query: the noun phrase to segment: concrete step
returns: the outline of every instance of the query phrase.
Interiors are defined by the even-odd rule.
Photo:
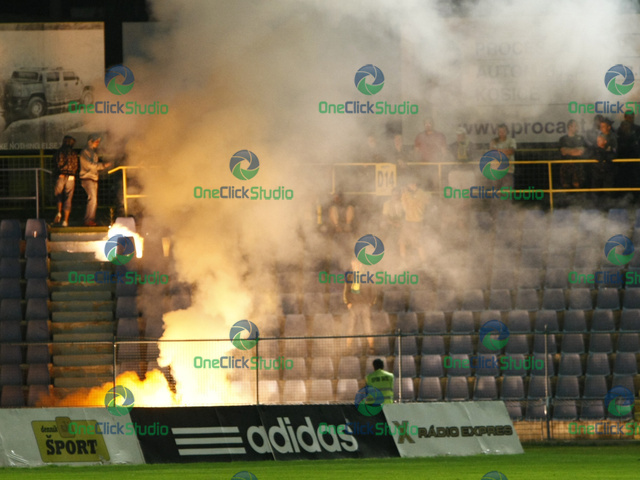
[[[76,311],[69,312],[65,311],[61,312],[54,312],[52,314],[52,320],[53,324],[65,324],[77,322],[109,322],[113,323],[113,311],[90,311],[74,312]]]
[[[50,280],[57,282],[66,282],[72,284],[100,284],[104,283],[105,274],[103,274],[96,282],[95,276],[98,271],[104,271],[100,269],[87,268],[83,265],[78,265],[78,270],[72,271],[66,271],[50,272],[49,276]],[[110,269],[106,271],[110,273]]]
[[[52,346],[52,354],[62,356],[85,355],[89,356],[96,355],[113,355],[113,345],[110,343],[88,344],[66,343],[61,343],[57,344],[55,342]]]
[[[113,342],[114,338],[113,333],[58,333],[53,335],[53,342]]]
[[[104,248],[105,240],[99,241],[65,241],[49,242],[49,250],[51,253],[56,252],[70,252],[74,253],[79,252],[96,252],[98,260],[102,261],[106,259],[104,255]]]
[[[104,241],[108,240],[108,229],[106,226],[105,229],[100,231],[96,230],[92,231],[66,229],[61,231],[51,231],[50,236],[50,242],[76,242],[99,241]]]
[[[110,291],[102,290],[97,290],[95,291],[66,291],[52,292],[51,297],[53,302],[75,302],[90,301],[94,302],[101,301],[112,301],[112,296]]]
[[[52,376],[58,378],[65,378],[100,377],[108,377],[113,375],[113,365],[87,365],[85,366],[60,366],[52,368]]]
[[[50,273],[59,272],[80,271],[112,271],[112,263],[107,261],[101,262],[94,259],[55,260],[50,262]]]
[[[101,375],[103,376],[85,377],[54,377],[53,383],[55,387],[67,388],[71,389],[80,388],[88,388],[113,383],[113,376]]]
[[[78,252],[56,251],[50,252],[51,263],[62,261],[61,262],[71,261],[76,262],[82,262],[87,261],[89,262],[98,261],[94,252]]]
[[[60,323],[52,322],[51,327],[51,331],[54,336],[57,334],[63,334],[71,332],[81,334],[85,333],[89,334],[108,333],[113,335],[115,324],[116,323],[107,321],[105,322],[76,322]]]
[[[87,355],[53,355],[53,363],[54,367],[88,366],[99,366],[106,365],[113,366],[113,354],[89,354]]]
[[[111,292],[115,290],[115,284],[107,283],[102,283],[98,284],[94,283],[90,284],[86,283],[70,283],[66,281],[50,281],[50,290],[52,294],[56,292],[86,292],[107,291]]]
[[[75,301],[52,301],[50,305],[50,310],[53,312],[106,312],[104,311],[113,312],[113,303],[111,300],[105,301],[81,300],[77,300]]]

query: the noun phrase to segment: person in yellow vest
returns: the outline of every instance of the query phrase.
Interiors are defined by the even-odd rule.
[[[367,386],[375,387],[384,395],[384,403],[387,404],[393,403],[394,391],[394,375],[391,373],[384,370],[384,364],[382,360],[378,358],[373,361],[373,365],[374,371],[366,376],[366,382]]]

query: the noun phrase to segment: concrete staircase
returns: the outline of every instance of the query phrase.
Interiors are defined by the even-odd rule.
[[[50,278],[53,349],[53,365],[52,376],[54,388],[60,393],[68,389],[97,386],[113,380],[113,343],[115,330],[114,309],[114,300],[115,284],[105,283],[70,282],[69,272],[77,272],[80,279],[100,271],[113,272],[112,264],[106,260],[102,261],[96,259],[94,252],[101,252],[108,237],[108,227],[73,228],[52,228],[50,235]]]

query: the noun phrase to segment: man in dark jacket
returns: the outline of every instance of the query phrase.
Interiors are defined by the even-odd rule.
[[[78,153],[73,149],[76,139],[68,135],[63,138],[62,145],[54,155],[54,162],[56,169],[57,176],[54,191],[57,202],[57,214],[53,223],[59,223],[62,219],[62,213],[64,210],[64,219],[62,223],[63,228],[67,226],[75,187],[75,178],[78,172],[78,166],[79,164]]]

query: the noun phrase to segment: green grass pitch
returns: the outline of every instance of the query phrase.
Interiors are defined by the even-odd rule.
[[[619,480],[640,478],[640,447],[636,442],[623,445],[607,445],[585,446],[565,445],[525,446],[525,455],[520,455],[422,458],[418,459],[371,459],[304,461],[209,463],[124,466],[62,467],[56,466],[29,469],[19,468],[0,468],[0,479],[5,480],[49,480],[60,479],[121,480],[130,478],[155,480],[174,479],[230,480],[235,473],[245,470],[252,472],[260,480],[334,480],[368,478],[388,480],[424,479],[429,478],[444,480],[481,480],[484,474],[495,470],[501,472],[510,480],[561,480]]]

